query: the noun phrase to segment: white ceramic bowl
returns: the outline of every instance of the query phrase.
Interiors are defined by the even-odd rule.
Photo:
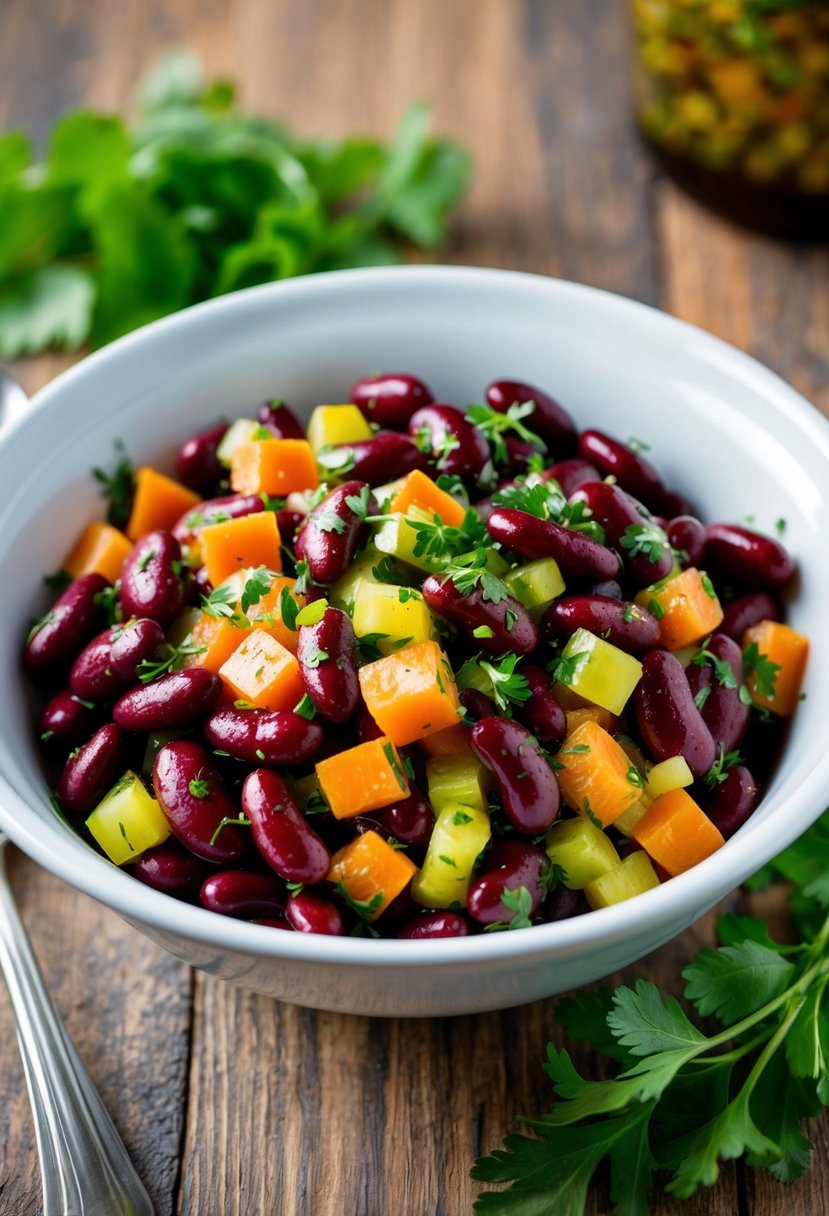
[[[21,848],[53,872],[113,909],[177,957],[210,973],[289,1002],[349,1013],[408,1016],[457,1014],[516,1005],[578,986],[630,963],[680,932],[811,823],[825,805],[829,782],[825,727],[829,650],[824,643],[829,571],[825,556],[829,525],[829,426],[813,407],[767,369],[708,335],[642,305],[570,283],[499,271],[424,267],[345,272],[259,288],[208,303],[147,327],[92,356],[48,386],[0,442],[2,619],[0,641],[0,824]],[[103,509],[89,467],[108,462],[117,437],[137,462],[169,462],[182,439],[217,415],[241,416],[263,397],[281,395],[300,410],[343,399],[354,377],[378,369],[408,369],[426,379],[439,399],[461,404],[479,398],[490,379],[508,376],[538,384],[563,402],[580,424],[646,440],[667,481],[697,504],[704,519],[738,520],[750,514],[769,531],[780,516],[803,575],[791,607],[791,621],[813,641],[804,702],[799,708],[784,755],[757,814],[722,850],[687,874],[620,906],[529,930],[434,942],[329,938],[283,933],[221,917],[150,890],[93,853],[51,810],[27,715],[18,654],[28,621],[41,606],[41,575],[58,567],[76,532]]]

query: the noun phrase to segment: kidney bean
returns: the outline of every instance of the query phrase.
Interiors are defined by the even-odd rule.
[[[84,738],[88,738],[98,712],[97,707],[86,703],[67,688],[58,692],[49,700],[40,713],[37,727],[42,742],[76,743]]]
[[[295,545],[296,557],[306,559],[311,576],[316,582],[328,584],[337,580],[347,571],[366,533],[367,526],[363,518],[352,510],[347,501],[348,497],[358,497],[367,483],[359,480],[350,480],[332,490],[307,517],[297,535]],[[369,514],[374,511],[374,499],[369,497]],[[342,528],[338,530],[339,525],[336,521],[342,521]]]
[[[243,784],[241,798],[243,811],[250,820],[254,842],[268,865],[287,881],[310,884],[322,881],[330,869],[331,857],[329,850],[310,825],[281,777],[269,769],[259,769],[250,773]]]
[[[776,590],[784,587],[794,573],[794,563],[786,550],[778,541],[743,527],[726,523],[714,523],[707,526],[706,532],[708,541],[706,559],[710,568],[729,581],[751,590]]]
[[[202,906],[213,912],[239,919],[252,919],[256,917],[278,916],[286,908],[287,894],[285,886],[275,874],[265,872],[238,870],[226,870],[212,875],[205,880],[200,890],[199,897]]]
[[[398,939],[411,940],[433,939],[468,936],[470,932],[468,921],[460,913],[444,911],[422,913],[405,924],[397,933]]]
[[[708,689],[700,713],[717,747],[727,753],[739,745],[748,730],[750,715],[750,707],[741,701],[739,693],[744,677],[741,647],[725,634],[715,634],[705,648],[718,659],[728,665],[734,680],[734,687],[728,687],[717,679],[713,666],[707,661],[703,666],[692,662],[686,670],[686,676],[692,695],[696,698],[704,689]]]
[[[188,592],[188,601],[191,605],[200,606],[202,597],[209,597],[213,590],[213,586],[209,578],[206,567],[203,565],[196,569],[189,579]]]
[[[724,617],[718,631],[729,636],[741,646],[745,630],[763,620],[778,621],[782,620],[782,612],[778,601],[766,592],[753,592],[739,597],[724,605]]]
[[[286,920],[276,917],[254,917],[251,923],[285,931],[293,931],[293,927]]]
[[[66,763],[56,789],[57,798],[66,812],[85,813],[91,810],[111,787],[116,776],[123,748],[123,735],[118,726],[110,723],[97,730],[88,741],[71,754]]]
[[[207,863],[182,847],[176,839],[171,839],[148,850],[129,868],[129,872],[146,885],[165,894],[184,900],[195,900],[201,886],[212,871]]]
[[[192,545],[196,539],[201,528],[220,522],[262,512],[266,508],[262,498],[258,493],[248,495],[234,495],[216,498],[202,502],[181,516],[172,530],[172,534],[180,545]]]
[[[62,592],[51,610],[31,630],[24,649],[24,665],[31,674],[38,675],[75,651],[90,638],[100,626],[104,616],[103,608],[95,603],[95,597],[111,585],[100,574],[94,573],[81,576]]]
[[[306,517],[303,513],[296,511],[284,509],[276,511],[277,526],[282,543],[289,548],[293,548],[298,530],[304,522]]]
[[[344,935],[346,931],[342,915],[333,900],[314,891],[304,890],[289,896],[285,912],[287,919],[295,931],[335,936]]]
[[[506,452],[506,458],[502,466],[504,471],[514,476],[526,473],[531,457],[544,450],[537,445],[509,436],[505,436],[504,441]]]
[[[564,597],[556,601],[545,611],[540,628],[542,638],[546,640],[571,636],[580,627],[600,636],[621,649],[635,655],[658,646],[659,626],[655,618],[648,612],[634,604],[598,595],[577,595]]]
[[[105,700],[116,695],[130,683],[130,677],[117,674],[111,664],[112,645],[122,631],[122,626],[116,625],[107,628],[88,643],[76,658],[70,670],[70,688],[73,695],[89,700]]]
[[[707,542],[707,537],[705,527],[695,516],[685,514],[677,516],[670,520],[666,530],[669,542],[674,549],[683,552],[687,555],[681,562],[683,568],[695,567],[699,568],[704,565]]]
[[[184,605],[185,590],[181,572],[181,546],[172,533],[159,530],[145,535],[134,547],[124,563],[121,586],[121,603],[124,617],[148,617],[162,625],[168,624],[179,615]]]
[[[543,921],[550,923],[554,921],[567,919],[591,911],[582,890],[572,890],[562,884],[558,884],[549,895],[542,906],[541,912]]]
[[[387,836],[391,836],[400,843],[418,848],[425,848],[428,844],[435,824],[435,815],[430,803],[414,785],[410,785],[411,792],[409,797],[379,810],[373,811],[367,818],[372,829],[377,831],[378,825]]]
[[[353,716],[360,701],[360,692],[357,670],[355,638],[351,620],[345,612],[335,607],[328,607],[320,621],[313,625],[299,626],[297,656],[304,685],[319,714],[328,720],[337,723],[345,722]]]
[[[716,747],[707,726],[695,704],[686,675],[678,659],[667,651],[653,650],[643,657],[643,673],[634,693],[636,717],[642,738],[654,758],[658,761],[682,754],[695,778],[701,777],[716,760]]]
[[[552,769],[540,752],[537,742],[526,729],[516,722],[497,717],[480,720],[470,731],[470,745],[473,752],[492,773],[498,786],[505,812],[515,828],[524,834],[536,835],[550,827],[558,814],[560,799],[558,783]]]
[[[373,718],[363,703],[359,709],[356,720],[356,734],[358,743],[363,743],[372,741],[383,736],[383,732]]]
[[[165,639],[163,630],[157,622],[148,618],[129,621],[115,629],[110,648],[109,664],[114,675],[127,682],[135,681],[139,664],[144,661],[151,661],[157,658]]]
[[[448,404],[430,404],[417,410],[409,420],[408,431],[412,439],[418,438],[438,471],[476,481],[490,459],[490,447],[483,435],[465,416],[463,412]]]
[[[404,429],[413,413],[422,406],[432,404],[435,399],[428,387],[418,378],[406,373],[381,373],[377,375],[362,377],[351,387],[350,400],[357,405],[367,419],[383,428]]]
[[[217,450],[228,428],[227,422],[219,422],[189,437],[180,448],[176,462],[176,474],[179,481],[197,491],[201,491],[221,480],[224,475],[224,470],[218,459]]]
[[[553,695],[551,678],[542,667],[531,664],[521,666],[520,671],[527,681],[531,694],[529,699],[515,711],[516,717],[535,737],[545,748],[554,747],[563,740],[567,732],[567,725],[565,712]]]
[[[157,753],[153,769],[153,784],[156,797],[173,833],[186,848],[205,861],[225,864],[241,860],[246,850],[246,836],[239,825],[233,821],[221,826],[224,819],[235,821],[239,819],[239,810],[227,793],[209,754],[202,746],[189,740],[179,739],[164,744]]]
[[[257,409],[257,420],[272,431],[276,437],[284,439],[306,439],[305,429],[289,405],[279,399],[275,398],[261,402]]]
[[[622,588],[619,582],[615,580],[605,580],[602,582],[593,584],[591,590],[591,594],[608,598],[615,600],[621,600],[624,598]]]
[[[474,688],[459,690],[459,701],[473,721],[490,716],[497,716],[498,710],[495,701],[485,694]]]
[[[504,414],[512,404],[533,401],[536,409],[524,421],[530,430],[538,434],[554,452],[570,452],[575,445],[577,429],[570,415],[551,397],[540,389],[525,383],[511,380],[499,380],[491,383],[487,388],[485,394],[487,404],[493,409]]]
[[[643,456],[619,441],[598,430],[584,430],[578,439],[578,452],[581,457],[593,463],[603,476],[613,475],[621,488],[640,499],[651,509],[659,511],[662,507],[667,491],[660,475],[654,466]]]
[[[492,514],[487,522],[487,528],[494,539],[528,560],[552,557],[556,560],[564,576],[594,580],[612,579],[617,576],[620,566],[618,558],[611,550],[585,534],[533,516],[525,512],[509,508],[500,508]]]
[[[481,586],[475,586],[466,596],[457,591],[454,581],[431,575],[426,578],[422,586],[422,594],[428,606],[439,615],[459,625],[470,633],[479,628],[488,628],[492,636],[475,638],[476,644],[483,650],[499,654],[509,651],[520,654],[529,654],[537,645],[538,631],[526,608],[512,597],[507,597],[497,603],[485,599]]]
[[[489,851],[483,862],[484,869],[470,884],[466,902],[469,915],[479,924],[488,925],[500,922],[511,922],[516,912],[501,902],[506,891],[514,892],[523,887],[529,892],[532,902],[528,916],[533,917],[537,914],[546,894],[541,878],[549,868],[549,861],[543,849],[527,842],[515,840],[504,840]]]
[[[338,461],[347,462],[350,475],[373,486],[381,485],[404,475],[416,468],[422,468],[426,462],[417,447],[408,436],[392,431],[382,431],[370,438],[350,444],[336,446],[324,459],[330,463],[326,466],[336,473]]]
[[[287,765],[301,764],[317,756],[323,740],[323,730],[321,725],[289,710],[229,708],[217,708],[207,719],[204,725],[204,733],[211,745],[228,752],[233,758],[250,764]]]
[[[639,586],[647,586],[667,576],[673,567],[673,555],[666,536],[657,527],[652,520],[639,511],[635,502],[625,491],[614,485],[602,482],[592,482],[584,485],[574,494],[574,501],[584,501],[605,531],[607,544],[617,550],[631,579]],[[647,527],[653,530],[652,537],[654,543],[638,553],[627,547],[624,542],[629,539],[635,540],[642,534],[638,530]]]
[[[222,682],[218,676],[202,668],[193,668],[165,674],[149,684],[136,686],[122,694],[113,707],[113,719],[128,732],[139,733],[157,730],[171,730],[188,725],[214,708],[222,693]]]
[[[568,500],[585,482],[601,481],[601,473],[589,462],[576,457],[555,463],[541,473],[543,481],[555,480]]]
[[[709,816],[726,840],[734,835],[750,817],[759,802],[760,792],[757,783],[748,768],[742,765],[738,765],[729,770],[724,781],[717,788],[707,811]]]

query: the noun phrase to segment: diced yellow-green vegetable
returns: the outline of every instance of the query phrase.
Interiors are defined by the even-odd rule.
[[[328,809],[328,804],[323,793],[318,775],[314,772],[307,776],[293,781],[293,791],[302,809],[308,814],[320,813]]]
[[[374,544],[378,550],[424,572],[440,571],[446,560],[422,555],[415,556],[415,551],[420,531],[410,526],[409,519],[430,524],[434,521],[427,513],[412,507],[407,514],[397,513],[380,526],[374,537]]]
[[[378,637],[377,646],[381,654],[386,655],[397,652],[403,644],[427,641],[434,636],[434,618],[421,593],[417,590],[384,583],[374,583],[361,578],[355,590],[352,620],[355,634],[358,638],[370,635],[387,635]]]
[[[179,646],[186,642],[202,616],[201,610],[197,608],[186,608],[169,627],[166,632],[167,640],[174,646]]]
[[[141,772],[144,777],[151,778],[157,753],[165,744],[182,736],[180,731],[154,731],[148,737]]]
[[[638,824],[650,807],[652,800],[644,790],[640,799],[629,807],[614,821],[613,826],[619,830],[626,836],[631,837]]]
[[[451,804],[443,809],[437,817],[421,872],[412,880],[411,891],[412,897],[423,906],[433,908],[445,908],[456,901],[464,903],[476,860],[490,839],[491,829],[488,813],[473,807]]]
[[[354,443],[370,438],[373,433],[369,424],[357,406],[352,404],[338,404],[336,405],[321,405],[315,408],[311,415],[307,429],[307,438],[315,454],[324,448]]]
[[[563,884],[577,891],[619,865],[619,856],[612,842],[605,832],[587,819],[579,818],[557,822],[548,832],[545,843],[545,849],[552,862],[564,871]]]
[[[360,582],[364,580],[370,583],[380,582],[373,573],[373,569],[382,560],[384,555],[378,552],[371,544],[364,554],[328,589],[328,600],[332,605],[341,609],[350,610],[354,605],[357,587]]]
[[[553,558],[544,558],[529,563],[506,574],[503,580],[514,597],[527,608],[535,619],[539,618],[550,604],[565,591],[565,583],[557,563]]]
[[[586,886],[584,892],[591,909],[599,909],[619,903],[660,885],[659,880],[652,864],[646,853],[640,850],[630,854],[616,867]]]
[[[693,783],[694,777],[683,755],[677,755],[654,765],[649,771],[646,786],[646,792],[653,799],[674,789],[688,787]]]
[[[692,645],[694,646],[683,647],[672,652],[674,656],[680,663],[684,669],[687,669],[693,659],[699,652],[699,645]]]
[[[86,827],[108,857],[117,865],[133,862],[146,850],[164,842],[170,836],[170,827],[156,800],[148,793],[137,774],[128,770],[86,819]]]
[[[563,681],[577,694],[593,704],[603,707],[616,715],[621,714],[642,673],[642,664],[635,658],[603,639],[580,627],[571,637],[562,651],[562,659],[571,661],[563,666],[567,676]]]
[[[226,432],[217,448],[217,458],[222,465],[230,468],[234,454],[238,448],[247,443],[252,441],[262,428],[261,424],[255,420],[243,418],[232,423]]]
[[[460,804],[466,807],[472,806],[483,812],[488,804],[487,791],[487,771],[481,762],[472,754],[442,755],[430,757],[426,765],[429,801],[437,815],[450,804]]]

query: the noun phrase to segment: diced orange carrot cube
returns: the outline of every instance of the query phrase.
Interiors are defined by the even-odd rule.
[[[336,819],[349,818],[390,805],[409,796],[410,789],[405,768],[395,746],[388,738],[381,737],[338,753],[317,763],[316,772],[324,795]]]
[[[659,618],[660,644],[670,650],[676,650],[699,642],[720,625],[723,619],[723,610],[708,576],[692,566],[665,582],[645,589],[636,596],[636,604],[652,611]]]
[[[127,536],[134,541],[155,530],[171,530],[185,512],[192,510],[200,500],[200,496],[180,483],[150,467],[146,466],[138,469],[135,475],[135,490],[131,513],[126,529]]]
[[[201,533],[204,561],[210,582],[216,587],[240,568],[265,566],[275,571],[282,571],[280,537],[274,511],[266,511],[203,527]]]
[[[305,606],[306,596],[294,592],[295,580],[287,577],[279,577],[274,580],[268,593],[256,604],[250,607],[247,614],[249,620],[268,632],[295,655],[298,644],[298,630],[291,630],[283,619],[282,600],[283,590],[287,587],[289,593],[300,609]]]
[[[609,733],[613,733],[618,723],[618,718],[605,708],[591,705],[581,708],[570,710],[565,710],[568,736],[586,721],[593,721]]]
[[[459,722],[454,725],[450,726],[426,736],[419,741],[419,745],[424,753],[429,756],[441,756],[471,753],[469,742],[470,728]]]
[[[272,496],[285,496],[293,492],[316,488],[319,484],[317,466],[313,451],[309,443],[303,439],[275,439],[253,440],[239,446],[233,454],[231,469],[231,485],[235,492],[242,494],[262,493]]]
[[[749,674],[746,682],[754,704],[781,716],[790,716],[796,709],[809,652],[809,639],[787,625],[773,621],[765,620],[747,629],[743,637],[743,648],[756,644],[758,654],[767,662],[776,666],[777,670],[766,667],[765,672],[766,680],[761,682],[756,671]],[[767,695],[767,691],[761,692],[758,684],[772,682],[773,695]]]
[[[425,641],[408,646],[395,653],[365,665],[359,670],[359,680],[363,698],[370,713],[379,727],[396,745],[401,746],[456,724],[459,719],[459,700],[453,672],[446,655],[434,641]]]
[[[375,831],[367,831],[350,842],[335,854],[326,880],[333,884],[341,884],[349,899],[362,904],[368,909],[366,919],[374,921],[405,888],[417,871],[417,867],[404,853],[394,849]]]
[[[684,789],[674,789],[656,798],[632,830],[632,836],[645,850],[654,861],[660,865],[673,877],[689,869],[715,852],[725,843],[722,835],[713,823]]]
[[[263,629],[255,629],[247,636],[222,665],[218,673],[234,698],[248,702],[251,706],[276,710],[293,709],[301,699],[305,691],[298,662],[295,656]]]
[[[185,658],[184,666],[188,668],[198,666],[218,674],[221,668],[250,633],[251,629],[235,624],[227,617],[213,617],[204,612],[189,633],[189,644],[203,649],[201,653],[191,653]]]
[[[558,780],[563,798],[570,807],[599,826],[606,828],[638,800],[641,794],[641,777],[638,784],[630,779],[633,767],[627,755],[614,738],[593,720],[586,720],[567,736],[555,759],[562,766],[558,774]]]
[[[85,528],[75,545],[63,563],[63,568],[73,579],[89,573],[99,573],[113,584],[120,577],[123,564],[133,547],[132,542],[120,531],[107,523],[93,522]]]
[[[457,527],[464,521],[465,509],[458,501],[445,491],[439,488],[433,480],[420,470],[414,470],[406,476],[401,487],[391,500],[388,509],[390,513],[406,514],[409,508],[413,506],[427,513],[431,517],[437,514],[446,525]]]

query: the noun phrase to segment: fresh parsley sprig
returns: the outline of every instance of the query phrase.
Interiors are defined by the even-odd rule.
[[[530,400],[522,403],[514,401],[505,412],[499,412],[486,405],[474,404],[467,407],[467,417],[484,436],[490,445],[495,464],[505,465],[510,458],[504,436],[510,432],[523,441],[542,449],[547,448],[543,440],[525,425],[523,420],[531,416],[536,410],[536,403]]]
[[[757,642],[752,642],[743,649],[743,663],[746,676],[754,674],[757,691],[761,696],[771,699],[775,696],[775,683],[780,666],[769,659],[765,653],[760,653]]]
[[[516,669],[520,656],[513,654],[498,660],[489,661],[484,659],[469,660],[462,665],[456,676],[458,688],[476,688],[492,698],[500,710],[509,717],[512,713],[512,706],[522,706],[531,696],[530,686],[525,676]]]
[[[451,580],[458,593],[463,596],[467,596],[475,589],[480,587],[483,600],[497,605],[503,601],[511,598],[510,593],[504,582],[487,568],[488,555],[485,549],[478,549],[472,554],[458,557],[446,567],[443,579],[444,583]]]

